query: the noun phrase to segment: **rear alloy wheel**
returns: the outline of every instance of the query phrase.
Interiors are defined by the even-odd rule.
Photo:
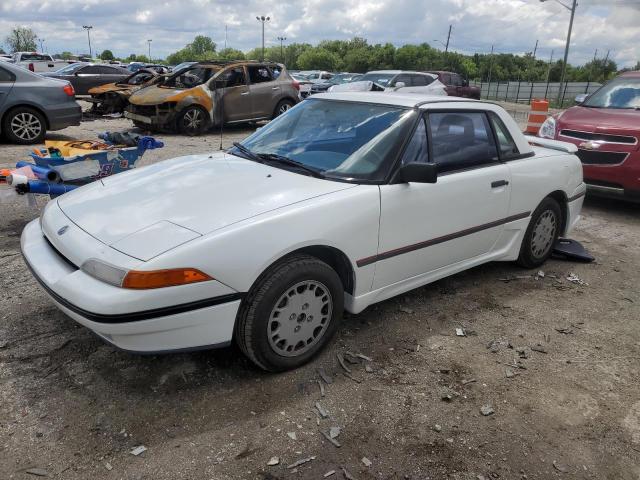
[[[177,122],[178,131],[186,135],[193,136],[199,135],[204,132],[209,122],[208,121],[207,114],[200,107],[188,107],[179,115]]]
[[[46,132],[46,125],[44,117],[36,110],[26,107],[19,107],[9,112],[4,119],[2,129],[5,135],[10,142],[20,144],[28,144],[41,143],[44,139]]]
[[[548,197],[544,199],[534,212],[524,237],[518,261],[520,265],[526,268],[535,268],[540,266],[551,256],[555,244],[559,236],[562,222],[562,215],[560,207],[556,200]]]
[[[259,279],[247,296],[238,314],[236,329],[236,339],[242,351],[258,366],[268,371],[283,371],[298,367],[307,362],[325,346],[336,332],[342,317],[344,296],[342,283],[336,272],[327,264],[314,257],[303,255],[293,255],[274,265]]]
[[[281,100],[277,105],[274,114],[273,118],[275,118],[285,113],[294,106],[294,103],[290,100]]]

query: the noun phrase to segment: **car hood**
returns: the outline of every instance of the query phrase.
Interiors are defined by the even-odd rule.
[[[58,199],[58,205],[69,219],[89,234],[108,245],[112,245],[130,235],[160,223],[167,223],[185,228],[199,235],[203,235],[247,219],[316,197],[354,187],[354,184],[324,180],[253,162],[222,152],[210,155],[195,155],[177,158],[103,179],[68,193]]]
[[[132,95],[129,100],[131,104],[142,105],[155,105],[170,101],[178,101],[191,92],[197,89],[197,87],[190,89],[178,89],[162,87],[152,85],[141,89]]]
[[[113,92],[125,90],[131,90],[134,85],[119,85],[116,83],[108,83],[110,84],[105,84],[89,89],[88,92],[90,94],[101,94],[109,92]]]
[[[560,128],[564,128],[589,132],[637,136],[640,132],[640,111],[623,109],[599,108],[591,108],[579,106],[575,106],[565,111],[559,116],[558,120]]]

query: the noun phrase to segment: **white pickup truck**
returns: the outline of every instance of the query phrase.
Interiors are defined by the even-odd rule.
[[[14,52],[11,62],[36,73],[55,71],[73,62],[65,60],[54,60],[52,55],[34,52]]]

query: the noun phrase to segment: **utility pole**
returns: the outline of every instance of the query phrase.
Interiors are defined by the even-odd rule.
[[[262,40],[261,61],[264,61],[265,41],[265,35],[264,31],[266,22],[270,21],[270,17],[266,16],[266,18],[263,14],[263,16],[256,16],[256,18],[260,23],[261,21],[262,31]]]
[[[227,32],[228,27],[225,23],[225,29],[224,46],[225,51],[227,48]]]
[[[445,54],[448,53],[449,43],[450,45],[450,40],[452,29],[452,25],[450,25],[449,28],[446,44],[445,49]]]
[[[283,41],[286,41],[287,39],[287,38],[282,36],[278,36],[277,38],[280,42],[280,51],[281,55],[280,55],[282,63],[284,64],[286,63],[285,61],[283,49]]]
[[[547,82],[549,82],[550,78],[550,72],[552,64],[554,54],[554,50],[552,50],[551,53],[548,67],[547,78]]]
[[[151,62],[151,45],[152,39],[148,39],[147,41],[148,45],[148,54],[149,62]]]
[[[488,76],[488,83],[490,86],[491,82],[492,72],[493,58],[494,50],[494,46],[493,44],[491,48],[490,61],[490,66]]]
[[[537,51],[539,42],[539,40],[536,40],[536,42],[533,52],[533,60],[535,61]]]
[[[90,25],[81,27],[87,31],[89,50],[89,57],[92,58],[92,53],[90,37],[90,30],[94,27]]]

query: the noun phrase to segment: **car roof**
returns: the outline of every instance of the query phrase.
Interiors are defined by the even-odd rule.
[[[622,74],[619,76],[626,77],[631,77],[636,78],[640,77],[640,71],[630,71]]]
[[[411,92],[330,92],[318,94],[313,96],[314,99],[332,100],[371,103],[412,108],[426,108],[430,105],[437,104],[455,104],[455,108],[461,108],[462,104],[471,105],[477,108],[477,104],[482,104],[488,108],[492,109],[497,106],[493,103],[455,97],[427,95]]]

